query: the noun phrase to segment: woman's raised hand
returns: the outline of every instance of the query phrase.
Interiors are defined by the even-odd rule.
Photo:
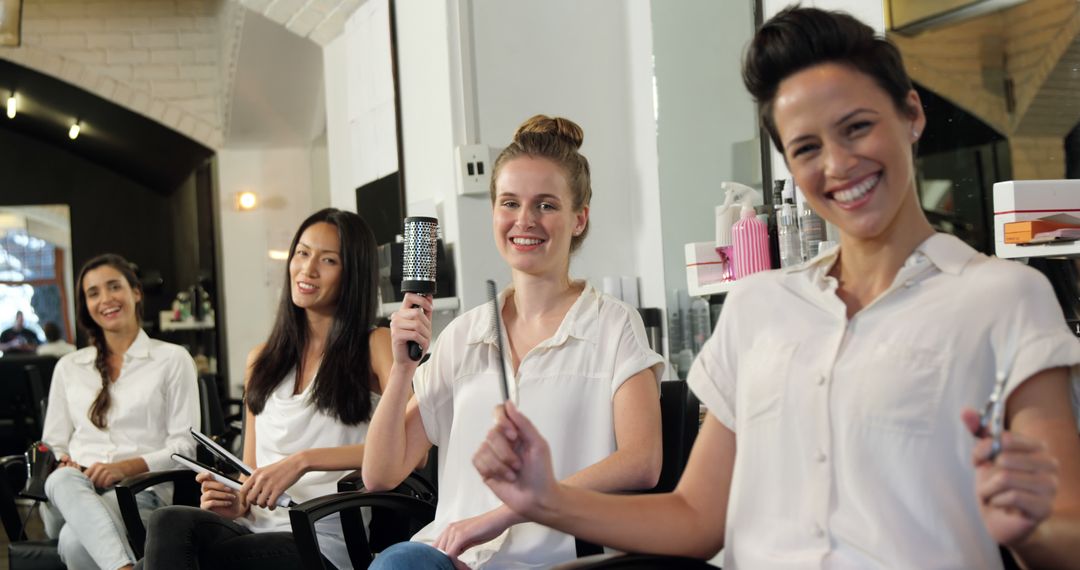
[[[409,358],[407,342],[417,342],[425,353],[428,349],[431,336],[431,317],[433,305],[431,299],[423,296],[411,293],[406,293],[400,309],[392,314],[390,324],[393,356],[395,365],[417,366],[418,362]]]
[[[558,487],[553,471],[549,446],[536,428],[516,407],[511,401],[496,408],[496,423],[474,456],[473,463],[485,482],[505,505],[522,516],[532,519],[538,511],[550,505]]]
[[[971,433],[978,437],[972,459],[976,473],[976,493],[983,522],[997,543],[1007,546],[1015,546],[1027,538],[1039,524],[1050,516],[1058,484],[1058,462],[1050,453],[1045,443],[1017,433],[1006,431],[1002,436],[1002,450],[996,458],[990,460],[992,439],[987,435],[980,436],[979,414],[971,408],[963,410],[962,418]]]
[[[202,493],[200,499],[200,508],[212,512],[227,519],[232,520],[245,515],[249,511],[249,506],[237,492],[214,479],[210,473],[202,472],[196,475],[196,481],[200,483]]]

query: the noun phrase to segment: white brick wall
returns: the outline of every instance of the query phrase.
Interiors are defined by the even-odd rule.
[[[224,106],[232,65],[227,59],[237,38],[223,36],[240,33],[238,26],[222,25],[226,11],[235,16],[236,0],[116,0],[94,1],[23,0],[23,45],[17,48],[0,48],[0,57],[67,81],[168,126],[214,149],[222,146],[225,121]]]

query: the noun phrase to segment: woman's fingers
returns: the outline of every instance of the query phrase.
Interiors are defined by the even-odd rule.
[[[521,461],[513,447],[513,445],[506,436],[501,426],[497,427],[489,431],[486,441],[487,448],[501,463],[505,464],[516,471],[521,468]]]
[[[474,466],[484,479],[494,479],[511,482],[516,481],[517,477],[517,471],[505,462],[502,461],[491,449],[486,440],[474,456],[473,461]]]
[[[1001,438],[1001,455],[1014,453],[1021,454],[1029,453],[1046,452],[1047,448],[1044,442],[1032,439],[1014,432],[1004,432]],[[973,451],[973,457],[976,464],[989,462],[993,443],[991,437],[983,437],[978,440]]]
[[[996,495],[1012,491],[1020,491],[1046,497],[1053,497],[1057,488],[1057,479],[1053,474],[1041,472],[1037,473],[1030,473],[1003,469],[991,475],[984,483],[978,485],[980,496],[992,500]]]

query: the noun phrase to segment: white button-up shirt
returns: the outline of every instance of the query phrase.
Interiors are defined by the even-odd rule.
[[[53,373],[42,440],[52,447],[57,456],[67,454],[84,467],[97,462],[114,462],[142,456],[151,471],[174,468],[173,452],[193,457],[195,444],[188,430],[199,425],[198,391],[195,365],[190,355],[180,346],[151,339],[142,330],[125,354],[120,374],[110,387],[111,401],[105,429],[98,428],[90,420],[89,411],[102,386],[102,379],[94,364],[97,348],[84,348],[60,358]]]
[[[837,259],[838,247],[799,267],[753,275],[731,292],[714,333],[690,372],[689,383],[712,414],[736,434],[737,450],[725,529],[725,568],[1001,568],[998,548],[979,518],[971,458],[974,440],[959,419],[964,405],[981,410],[993,388],[997,370],[1008,373],[1006,395],[1033,374],[1052,367],[1071,366],[1073,387],[1079,388],[1080,343],[1069,330],[1049,284],[1041,274],[1018,263],[985,257],[951,235],[935,234],[914,251],[886,291],[849,320],[829,271]]]
[[[554,334],[521,358],[516,378],[512,374],[508,359],[504,362],[496,348],[489,304],[482,305],[457,318],[440,334],[429,361],[418,368],[414,381],[415,392],[428,440],[439,447],[439,498],[435,519],[412,539],[431,544],[448,524],[487,512],[503,504],[485,485],[470,460],[492,426],[492,411],[501,401],[499,366],[507,366],[510,396],[550,443],[555,476],[561,479],[600,461],[616,451],[613,398],[624,382],[642,370],[653,369],[658,382],[663,373],[663,359],[649,348],[642,321],[635,309],[587,284]],[[510,568],[544,568],[576,557],[573,537],[535,523],[515,525],[494,540],[465,551],[459,558],[471,567]],[[507,296],[506,290],[500,296],[500,304]]]

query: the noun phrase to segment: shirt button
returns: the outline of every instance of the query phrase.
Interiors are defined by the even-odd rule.
[[[908,280],[903,283],[904,288],[910,288],[914,286],[916,281],[912,280]]]
[[[815,457],[816,461],[819,463],[823,463],[826,461],[827,457],[825,453],[821,451],[818,451]]]
[[[817,383],[819,386],[823,386],[827,381],[827,377],[824,375],[822,375],[818,377]]]
[[[812,530],[813,536],[817,538],[822,538],[826,535],[823,529],[819,524],[815,523]]]

